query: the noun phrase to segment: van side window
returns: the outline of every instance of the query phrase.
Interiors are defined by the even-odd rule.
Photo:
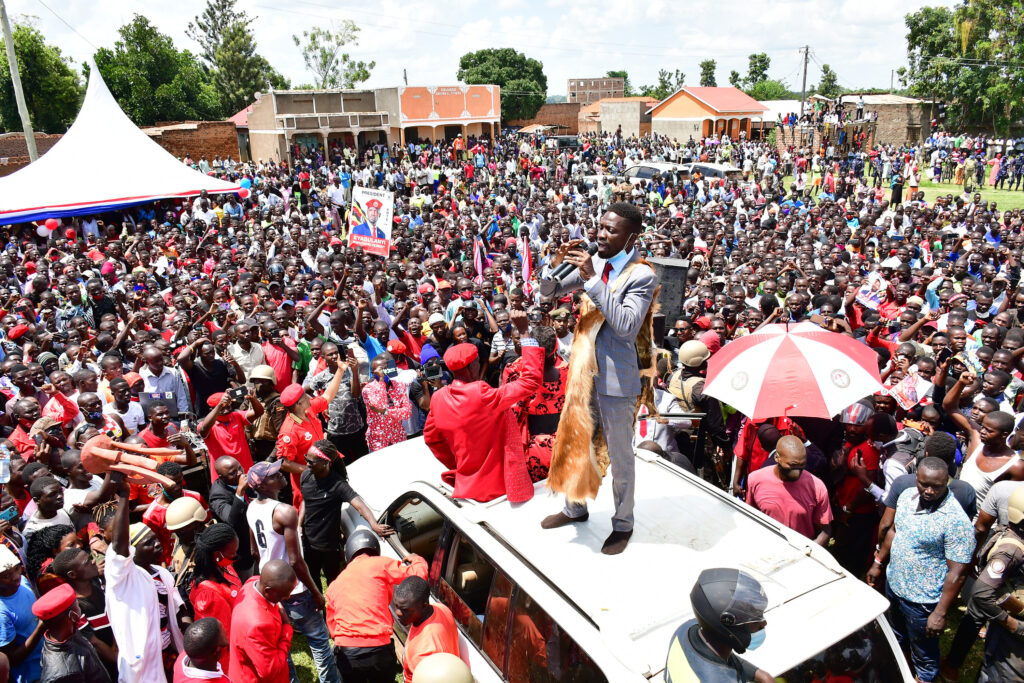
[[[417,554],[430,562],[436,551],[444,520],[440,513],[426,501],[410,495],[396,503],[386,515],[386,522],[397,532],[388,540],[399,545],[407,552]]]
[[[517,589],[510,631],[507,675],[508,683],[606,683],[606,677],[574,640],[562,630],[538,604],[525,592]]]
[[[484,616],[492,580],[496,572],[492,563],[467,540],[460,533],[452,543],[438,589],[442,602],[451,609],[456,622],[465,630],[468,637],[479,646],[482,642]]]
[[[509,607],[512,599],[513,585],[507,577],[499,571],[495,576],[488,601],[483,636],[483,651],[498,670],[505,671],[508,640],[508,630],[510,614]]]

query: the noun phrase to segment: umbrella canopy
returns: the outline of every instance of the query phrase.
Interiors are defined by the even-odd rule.
[[[861,398],[873,394],[882,388],[874,350],[850,337],[827,331],[812,323],[766,325],[757,332],[729,343],[710,358],[704,393],[713,396],[754,420],[783,415],[830,418]]]

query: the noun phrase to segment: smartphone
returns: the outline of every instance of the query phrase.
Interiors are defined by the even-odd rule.
[[[443,375],[443,369],[440,363],[434,363],[423,366],[423,378],[430,381],[440,380]]]
[[[220,306],[220,310],[223,311],[229,311],[231,307],[231,303],[221,303]]]
[[[952,349],[947,347],[940,350],[936,357],[939,364],[945,363],[953,354]]]
[[[390,379],[394,379],[398,373],[398,369],[396,364],[393,358],[388,360],[387,365],[385,372],[385,376]]]
[[[19,517],[18,509],[16,505],[13,505],[0,512],[0,520],[10,522],[12,522]]]
[[[231,397],[233,401],[239,402],[243,400],[248,394],[248,390],[246,386],[242,386],[231,389],[229,389],[227,393]]]

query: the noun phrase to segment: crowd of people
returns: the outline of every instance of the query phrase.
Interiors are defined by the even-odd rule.
[[[654,396],[660,412],[704,412],[705,448],[697,452],[686,421],[640,419],[629,443],[633,380],[628,345],[609,356],[595,394],[612,457],[617,512],[605,552],[623,552],[632,530],[632,493],[621,449],[645,448],[720,485],[765,513],[828,548],[843,566],[889,596],[891,621],[920,681],[953,676],[986,625],[986,680],[1021,680],[1024,670],[1024,617],[1000,597],[1024,584],[1024,462],[1018,454],[1024,351],[1021,210],[1002,210],[974,187],[928,200],[913,183],[943,147],[860,146],[846,156],[826,140],[820,149],[777,148],[753,139],[688,141],[592,134],[567,148],[505,132],[499,138],[309,149],[287,162],[200,160],[203,171],[246,185],[250,193],[165,200],[96,216],[64,217],[56,230],[24,224],[0,227],[0,305],[0,430],[0,681],[286,681],[295,679],[292,633],[303,633],[320,681],[390,681],[436,652],[458,653],[456,626],[446,606],[429,603],[428,558],[386,559],[377,540],[389,535],[349,482],[346,464],[421,434],[450,469],[456,496],[486,501],[509,492],[499,465],[443,455],[458,440],[512,440],[530,483],[547,479],[567,391],[571,350],[586,302],[616,302],[610,283],[636,260],[664,256],[688,261],[682,314],[656,342]],[[849,407],[833,420],[784,417],[754,422],[702,392],[708,360],[730,342],[772,322],[807,320],[875,348],[886,390]],[[389,189],[396,197],[388,258],[347,246],[347,214],[354,186]],[[147,485],[87,469],[90,441],[99,436],[153,458],[164,483]],[[632,163],[688,159],[731,162],[742,174],[724,179],[670,174],[632,183],[620,177]],[[474,411],[460,400],[507,412],[507,429],[457,434],[451,425]],[[951,649],[940,654],[938,637],[959,602],[968,606]],[[339,511],[348,502],[368,527],[344,539]],[[563,260],[580,270],[575,286],[543,284]],[[609,328],[636,331],[643,319],[602,308]],[[402,662],[392,646],[392,611],[409,631]],[[582,521],[587,507],[568,503],[549,525]],[[636,285],[653,297],[654,279],[633,269]],[[604,272],[591,272],[586,249],[608,260]],[[881,188],[882,172],[911,186]]]

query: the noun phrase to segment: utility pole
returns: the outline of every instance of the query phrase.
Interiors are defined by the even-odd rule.
[[[890,88],[890,94],[892,95],[894,92],[894,69],[891,69]]]
[[[407,74],[406,69],[403,69],[403,76],[404,86],[408,86]]]
[[[805,45],[801,50],[804,54],[803,67],[803,74],[801,94],[800,116],[802,117],[804,113],[806,88],[807,74],[807,70],[809,58],[809,46]]]
[[[18,110],[22,123],[26,145],[31,162],[35,162],[38,156],[31,122],[24,96],[16,54],[11,30],[5,6],[4,0],[0,0],[0,18],[12,82]]]

